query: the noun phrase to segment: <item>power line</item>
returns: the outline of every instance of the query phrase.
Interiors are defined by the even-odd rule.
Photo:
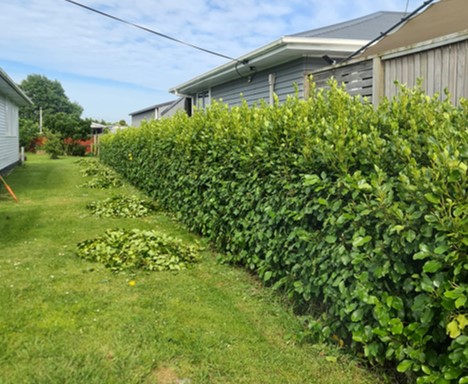
[[[175,42],[204,52],[213,55],[237,62],[241,64],[246,64],[248,63],[247,59],[242,61],[220,53],[207,49],[191,44],[170,36],[142,26],[125,20],[93,8],[72,0],[63,0],[65,1],[90,11],[112,19],[131,26],[153,34],[158,36]]]
[[[403,13],[407,14],[410,0],[407,0],[406,7],[405,8],[405,12]]]
[[[395,29],[410,19],[420,11],[429,5],[436,0],[426,0],[424,3],[411,13],[405,16],[398,22],[394,25],[390,27],[387,31],[383,32],[379,36],[372,40],[362,47],[357,50],[347,57],[339,61],[343,63],[350,60],[350,59],[366,50],[369,47],[378,41],[386,36]]]

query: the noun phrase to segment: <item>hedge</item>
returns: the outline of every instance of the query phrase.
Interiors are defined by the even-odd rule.
[[[330,90],[313,90],[308,101],[291,97],[284,104],[229,107],[215,102],[205,111],[199,110],[191,117],[181,114],[173,118],[146,123],[139,129],[130,129],[102,138],[101,159],[159,202],[162,207],[173,212],[192,229],[209,238],[217,248],[225,252],[230,262],[239,263],[256,272],[265,283],[290,295],[306,315],[309,334],[349,347],[375,364],[391,365],[417,383],[468,383],[468,284],[467,236],[468,101],[461,100],[460,107],[427,96],[419,89],[401,89],[398,97],[383,102],[376,108],[351,97],[333,82]]]

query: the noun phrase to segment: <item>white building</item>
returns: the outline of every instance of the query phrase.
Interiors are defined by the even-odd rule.
[[[0,173],[4,172],[13,167],[20,161],[19,138],[19,120],[18,115],[19,107],[24,105],[33,104],[27,96],[1,68],[0,70]]]

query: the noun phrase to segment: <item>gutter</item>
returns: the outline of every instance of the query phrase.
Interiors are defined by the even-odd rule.
[[[0,68],[0,78],[6,82],[26,103],[33,106],[33,102],[31,100],[17,84]]]
[[[358,40],[327,38],[285,36],[269,44],[240,57],[237,61],[232,61],[227,63],[168,90],[175,95],[183,94],[189,87],[195,87],[204,82],[211,81],[210,86],[214,86],[224,81],[216,82],[216,79],[225,76],[232,76],[232,80],[240,76],[237,71],[240,62],[245,63],[245,66],[252,67],[259,65],[265,60],[279,53],[287,51],[297,52],[299,56],[304,55],[316,55],[320,57],[325,53],[340,55],[351,51],[365,44],[368,40]],[[255,68],[253,72],[268,68]],[[252,71],[251,67],[248,71]],[[246,72],[245,76],[249,76]]]

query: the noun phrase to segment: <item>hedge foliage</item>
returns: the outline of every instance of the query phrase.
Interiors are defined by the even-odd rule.
[[[101,236],[97,238],[83,241],[77,245],[77,255],[87,260],[103,263],[108,268],[115,272],[119,272],[128,269],[132,269],[139,268],[150,271],[178,271],[186,269],[191,265],[200,259],[200,251],[197,247],[184,245],[180,240],[159,233],[155,231],[134,229],[132,230],[117,229],[113,230],[108,230]]]
[[[349,347],[378,364],[392,364],[419,383],[468,383],[468,259],[467,178],[468,156],[468,102],[462,100],[460,108],[427,96],[418,88],[410,90],[402,88],[397,98],[385,101],[376,109],[351,97],[334,83],[329,91],[314,90],[308,100],[288,99],[283,105],[231,108],[214,102],[207,111],[198,111],[190,118],[184,115],[145,124],[141,129],[131,129],[104,137],[101,143],[101,159],[154,198],[166,209],[177,213],[192,230],[200,232],[228,254],[231,262],[240,263],[257,272],[264,282],[288,293],[309,315],[308,328],[311,333]]]

